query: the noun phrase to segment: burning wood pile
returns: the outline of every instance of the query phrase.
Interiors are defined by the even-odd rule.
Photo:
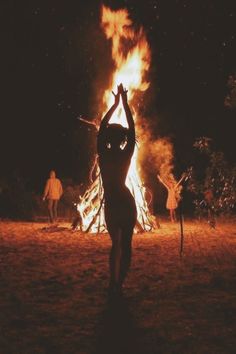
[[[134,30],[128,13],[126,9],[114,11],[104,6],[102,8],[101,24],[107,39],[111,41],[112,45],[112,58],[116,67],[112,75],[111,86],[105,91],[103,99],[105,104],[105,113],[113,103],[112,91],[116,89],[117,85],[121,83],[128,89],[128,99],[132,108],[137,132],[140,138],[144,133],[139,122],[139,117],[137,99],[137,94],[146,91],[150,84],[144,79],[150,67],[150,49],[145,36],[144,29]],[[94,163],[93,170],[94,179],[89,187],[77,205],[78,215],[81,230],[88,232],[102,232],[106,230],[104,215],[104,200],[102,183],[98,163]],[[150,213],[147,202],[145,199],[145,188],[141,180],[138,153],[138,147],[136,146],[126,181],[127,188],[129,188],[135,199],[138,215],[138,222],[136,228],[137,232],[149,231],[156,227],[155,219]],[[125,127],[128,127],[122,104],[121,102],[113,115],[109,123],[118,123]],[[138,144],[142,144],[141,140]]]

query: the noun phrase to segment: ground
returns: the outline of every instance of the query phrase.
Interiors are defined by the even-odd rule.
[[[188,221],[184,222],[184,252],[181,259],[179,254],[180,240],[179,225],[161,221],[161,228],[152,233],[136,234],[133,239],[133,253],[132,266],[125,285],[124,298],[118,302],[108,302],[106,289],[108,282],[108,257],[110,242],[107,234],[86,234],[78,232],[71,232],[68,224],[61,223],[58,228],[50,230],[42,223],[0,222],[0,263],[1,267],[0,310],[0,354],[37,354],[41,353],[84,354],[101,354],[212,353],[234,353],[236,346],[236,323],[235,319],[236,307],[236,220],[218,222],[216,229],[210,228],[206,222]]]

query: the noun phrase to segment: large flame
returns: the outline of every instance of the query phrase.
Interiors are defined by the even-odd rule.
[[[149,83],[145,78],[150,65],[150,49],[142,28],[137,31],[133,29],[132,22],[126,9],[114,11],[102,5],[101,20],[101,24],[106,36],[108,40],[111,40],[112,48],[112,58],[115,65],[115,69],[112,75],[111,86],[106,89],[103,99],[105,104],[104,115],[114,102],[112,91],[116,92],[118,86],[121,82],[128,91],[128,101],[130,106],[133,111],[134,121],[138,122],[138,105],[135,107],[135,97],[139,91],[145,91],[149,87]],[[100,231],[105,228],[104,217],[102,212],[103,208],[101,202],[102,196],[100,178],[99,176],[82,198],[82,202],[78,206],[78,210],[82,216],[83,226],[85,230]],[[138,150],[136,146],[126,181],[126,184],[134,196],[138,213],[138,219],[141,229],[145,230],[152,227],[150,223],[150,215],[147,204],[144,197],[145,191],[139,175],[138,160]],[[121,101],[109,123],[118,123],[126,127],[128,126],[123,107]],[[98,172],[98,167],[96,166],[96,172]],[[89,213],[85,210],[89,208]]]
[[[113,103],[113,96],[111,95],[111,91],[115,91],[118,84],[122,83],[125,88],[128,89],[128,100],[131,105],[137,91],[146,91],[150,84],[145,79],[145,75],[149,68],[150,64],[150,50],[144,33],[142,28],[137,32],[135,32],[132,26],[132,22],[126,9],[114,11],[104,6],[102,8],[102,19],[101,23],[107,38],[112,40],[112,55],[115,65],[115,70],[112,76],[112,85],[105,92],[104,97],[104,101],[106,105],[106,112]],[[111,121],[127,126],[125,116],[120,104],[116,112]]]

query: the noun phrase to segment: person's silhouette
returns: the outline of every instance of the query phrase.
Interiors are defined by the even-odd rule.
[[[49,213],[50,223],[55,223],[57,220],[57,213],[58,203],[63,193],[63,190],[61,182],[57,177],[56,179],[56,173],[53,169],[50,172],[50,177],[47,181],[44,189],[43,198],[43,202],[46,198],[48,201],[48,209]]]
[[[179,187],[181,183],[186,177],[185,172],[177,183],[174,179],[169,178],[169,181],[165,181],[158,173],[157,177],[161,183],[165,186],[168,192],[168,193],[166,204],[166,208],[169,210],[170,216],[171,223],[176,221],[176,209],[178,208],[179,200],[178,200],[176,195],[178,191],[178,187]]]
[[[120,294],[122,286],[130,266],[131,258],[131,246],[133,231],[137,217],[136,205],[133,197],[130,191],[125,184],[126,178],[135,146],[135,129],[134,122],[127,100],[127,91],[119,84],[117,94],[113,94],[115,98],[115,102],[106,114],[102,120],[98,134],[97,147],[99,158],[99,162],[104,190],[105,204],[105,219],[108,231],[112,241],[112,246],[110,256],[110,284],[109,289],[111,294]],[[125,128],[119,124],[109,124],[110,118],[119,104],[120,96],[121,96],[129,128]]]

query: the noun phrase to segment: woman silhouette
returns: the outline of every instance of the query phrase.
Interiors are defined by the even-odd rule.
[[[124,281],[131,263],[131,246],[133,231],[137,217],[136,207],[134,199],[130,191],[125,184],[126,178],[135,146],[135,129],[134,122],[127,100],[127,91],[119,84],[117,94],[113,94],[115,98],[115,102],[106,114],[102,120],[98,134],[97,147],[99,158],[99,162],[104,190],[105,204],[105,219],[108,231],[112,240],[112,244],[109,263],[110,267],[110,281],[109,290],[111,295],[119,295],[122,289],[122,285]],[[108,123],[119,103],[120,97],[121,96],[129,128],[125,128],[119,124],[110,124]]]
[[[178,206],[179,201],[177,197],[180,193],[180,190],[178,193],[178,189],[181,183],[186,176],[184,173],[178,182],[175,182],[174,178],[169,178],[169,181],[165,181],[159,176],[161,175],[157,175],[157,177],[161,183],[165,186],[168,192],[167,200],[166,203],[166,208],[169,210],[171,223],[176,221],[176,210]]]

